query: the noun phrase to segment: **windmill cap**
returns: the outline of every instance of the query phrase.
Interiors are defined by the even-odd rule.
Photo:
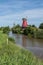
[[[22,20],[28,20],[26,18],[22,18]]]

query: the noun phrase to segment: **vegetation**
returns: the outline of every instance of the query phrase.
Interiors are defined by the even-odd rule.
[[[43,39],[43,29],[40,30],[40,28],[37,32],[36,30],[36,35],[35,33],[36,38]]]
[[[43,23],[41,23],[39,27],[41,29],[43,29]]]
[[[14,25],[12,29],[12,32],[15,33],[20,34],[21,33],[21,29],[20,25],[15,25],[17,26]]]
[[[9,26],[5,27],[3,27],[3,33],[4,33],[8,34],[10,30]]]
[[[17,25],[12,28],[12,32],[14,33],[27,35],[29,38],[38,38],[43,39],[43,24],[41,23],[38,29],[35,25],[28,25],[28,27],[24,28],[24,29],[18,25]]]
[[[34,26],[33,24],[32,27],[36,28],[35,24]]]
[[[10,37],[8,37],[8,40],[14,43],[15,43],[15,42],[14,38]]]
[[[0,31],[4,30],[3,29],[3,27],[0,27]]]
[[[43,65],[43,62],[35,57],[35,56],[32,55],[31,52],[28,51],[18,47],[18,46],[15,45],[17,44],[13,44],[10,40],[7,45],[7,40],[8,36],[5,34],[1,32],[0,33],[0,65]]]

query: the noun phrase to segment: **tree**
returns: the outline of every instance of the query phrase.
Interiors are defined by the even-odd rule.
[[[18,23],[16,26],[13,26],[12,31],[13,33],[17,33],[20,34],[21,32],[21,27]]]
[[[31,32],[31,27],[28,27],[24,29],[23,33],[26,35],[29,35],[27,34]]]
[[[9,26],[5,27],[3,27],[3,33],[4,33],[8,34],[10,30]]]
[[[31,26],[36,28],[36,26],[34,25]]]
[[[42,22],[39,26],[40,29],[43,29],[43,24]]]

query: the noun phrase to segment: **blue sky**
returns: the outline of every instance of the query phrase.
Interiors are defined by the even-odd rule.
[[[0,26],[7,26],[5,25],[9,26],[7,25],[12,26],[14,25],[12,24],[18,24],[22,25],[22,19],[23,17],[27,18],[27,20],[28,24],[32,24],[30,25],[35,24],[36,26],[40,26],[38,25],[43,22],[43,0],[0,0]]]

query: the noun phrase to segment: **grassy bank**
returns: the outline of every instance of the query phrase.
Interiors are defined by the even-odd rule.
[[[8,44],[7,43],[7,35],[2,33],[1,31],[0,33],[0,65],[43,65],[43,62],[42,62],[31,54],[32,53],[28,51],[18,47],[18,46],[15,45],[17,44],[13,44],[10,40]]]

